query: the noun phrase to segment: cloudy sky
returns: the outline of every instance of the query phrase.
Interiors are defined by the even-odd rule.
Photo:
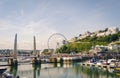
[[[21,49],[33,49],[33,38],[34,34],[36,36],[37,44],[37,49],[42,49],[47,48],[47,41],[50,36],[54,33],[60,33],[64,35],[68,40],[73,37],[78,36],[78,35],[83,33],[86,31],[94,31],[102,29],[109,27],[120,27],[120,0],[0,0],[0,49],[2,49],[13,48],[14,38],[16,32],[18,36],[18,48]]]

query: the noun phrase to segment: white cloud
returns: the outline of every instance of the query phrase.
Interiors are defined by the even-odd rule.
[[[12,49],[13,48],[13,44],[11,40],[10,41],[11,37],[10,39],[5,38],[1,38],[0,41],[1,41],[0,44],[0,49]]]
[[[30,22],[27,24],[21,27],[18,25],[17,26],[7,21],[2,21],[1,19],[0,24],[0,28],[1,32],[0,30],[1,34],[0,32],[1,36],[1,39],[0,40],[3,42],[0,42],[1,45],[0,46],[2,48],[13,48],[14,41],[14,37],[15,33],[18,33],[18,49],[33,49],[33,38],[34,34],[36,36],[37,44],[37,49],[40,49],[47,48],[47,41],[50,35],[53,35],[51,34],[58,32],[54,29],[50,27],[52,23],[47,20],[42,20],[35,22],[34,21]]]
[[[19,39],[20,43],[19,41],[19,47],[22,48],[26,48],[30,49],[33,48],[33,36],[35,35],[36,36],[37,48],[39,49],[43,48],[41,49],[46,48],[47,48],[47,41],[50,35],[53,35],[51,34],[58,32],[52,28],[50,28],[51,23],[46,20],[41,20],[37,22],[35,22],[33,21],[24,26],[19,33],[18,37],[19,35],[20,37]]]

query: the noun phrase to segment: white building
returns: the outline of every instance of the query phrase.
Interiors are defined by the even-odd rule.
[[[87,36],[91,36],[92,33],[88,31],[87,31],[77,39],[83,39],[87,37]]]
[[[110,27],[110,29],[109,27],[105,33],[105,35],[114,34],[118,33],[119,32],[119,28],[115,27]]]
[[[108,44],[108,49],[111,50],[119,51],[120,49],[120,45],[110,44],[109,46]]]
[[[100,36],[105,36],[105,35],[104,31],[103,33],[99,33],[97,34],[98,38]]]
[[[100,45],[96,45],[95,47],[90,50],[90,52],[96,53],[101,52],[105,52],[107,48],[107,46]]]
[[[107,28],[106,32],[105,30],[101,32],[97,32],[96,34],[98,37],[101,36],[106,36],[111,34],[115,34],[119,32],[119,28],[115,27],[111,27]]]

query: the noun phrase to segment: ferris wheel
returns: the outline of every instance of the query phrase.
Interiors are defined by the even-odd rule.
[[[59,48],[63,45],[67,44],[67,39],[63,34],[57,33],[55,33],[51,35],[48,39],[47,45],[48,47],[49,52],[51,52],[51,50],[55,50],[54,51],[58,48]]]

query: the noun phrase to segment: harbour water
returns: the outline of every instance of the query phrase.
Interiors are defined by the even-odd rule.
[[[20,77],[21,78],[120,78],[118,77],[117,77],[115,73],[109,72],[108,70],[100,68],[90,67],[81,66],[80,63],[70,64],[65,64],[54,63],[50,64],[43,64],[39,65],[25,64],[18,65],[18,67],[7,67],[9,68],[5,71],[8,73],[9,73],[15,77],[15,76],[19,75]]]

